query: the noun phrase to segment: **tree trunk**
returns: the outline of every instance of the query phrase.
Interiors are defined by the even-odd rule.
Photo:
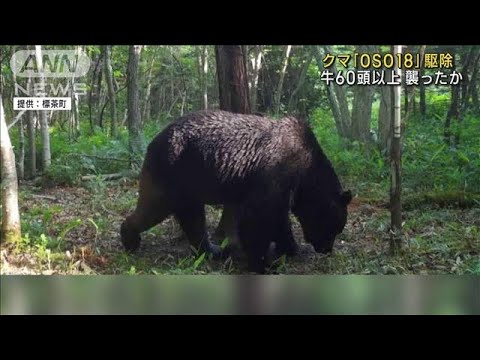
[[[3,72],[0,71],[0,94],[3,94],[3,89],[4,77]],[[0,49],[0,67],[2,62],[2,61],[4,57],[4,50],[1,46]]]
[[[197,67],[199,87],[199,94],[200,92],[199,101],[199,109],[204,109],[203,90],[203,59],[202,61],[203,54],[202,50],[199,45],[198,47],[197,45],[196,49]]]
[[[203,98],[203,108],[208,111],[208,49],[207,45],[204,45],[201,54],[200,58],[202,67],[201,68],[202,75],[201,80],[202,78]]]
[[[390,86],[379,86],[381,98],[380,99],[379,117],[378,124],[379,146],[381,151],[388,157],[387,153],[388,154],[391,147],[392,123],[392,90]],[[387,70],[385,73],[385,81],[387,82],[391,80],[391,73]]]
[[[368,142],[370,139],[370,128],[372,109],[374,90],[373,86],[367,86],[359,85],[354,87],[354,96],[352,109],[351,122],[352,127],[351,132],[352,139],[358,140],[362,142]],[[372,46],[357,46],[357,53],[368,53],[372,54],[375,50]]]
[[[70,112],[70,132],[71,138],[76,139],[80,134],[80,129],[79,106],[79,98],[78,94],[74,92],[75,78],[75,72],[71,77],[70,83],[71,97],[72,104],[72,108]],[[76,53],[78,56],[81,54],[82,50],[80,46],[76,46]],[[51,110],[50,118],[53,119],[53,113]],[[75,71],[77,67],[77,62],[74,66]],[[52,124],[54,123],[52,119]]]
[[[141,49],[141,45],[129,45],[129,52],[127,72],[128,92],[128,120],[129,142],[130,154],[131,152],[132,165],[136,165],[138,169],[141,165],[141,160],[143,157],[145,146],[144,139],[141,127],[141,123],[139,107],[138,78],[138,68]]]
[[[426,89],[423,83],[423,81],[419,81],[419,104],[420,112],[422,120],[425,120],[426,114],[426,95],[425,91]],[[424,74],[425,70],[424,65],[424,59],[426,47],[426,45],[422,45],[419,52],[420,54],[420,60],[419,79],[421,79]]]
[[[453,119],[458,120],[460,113],[460,90],[461,90],[460,86],[451,85],[451,99],[449,108],[446,117],[444,127],[444,140],[446,144],[450,145],[452,141],[452,135],[450,127]],[[455,63],[452,71],[456,69],[456,65]]]
[[[464,78],[467,77],[462,82],[462,113],[464,114],[470,108],[470,100],[472,100],[472,104],[473,106],[472,91],[475,87],[478,74],[480,58],[480,47],[476,46],[472,46],[469,56],[464,65],[462,69],[462,73],[464,74]],[[471,76],[468,76],[469,72]]]
[[[101,55],[99,59],[99,66],[97,74],[95,86],[95,96],[96,94],[94,105],[94,109],[96,109],[95,123],[99,128],[100,126],[103,130],[102,113],[100,110],[103,106],[105,98],[105,92],[102,87],[104,68],[104,64],[105,54],[102,47]]]
[[[410,86],[412,85],[407,86],[405,82],[404,87],[405,108],[404,111],[404,123],[407,124],[409,120],[412,113],[415,114],[415,96],[417,88],[416,86]],[[423,45],[418,48],[418,53],[421,57],[422,55],[422,49]],[[410,52],[408,49],[404,49],[405,53],[409,52],[413,53],[413,48]],[[421,84],[421,82],[423,81],[419,80]]]
[[[478,54],[475,63],[472,73],[472,76],[470,82],[470,95],[472,103],[472,109],[474,114],[476,115],[480,114],[480,105],[477,86],[478,81],[478,77],[480,65],[480,54]]]
[[[114,87],[113,76],[113,71],[111,61],[111,46],[105,44],[103,47],[105,70],[105,78],[107,83],[108,93],[108,98],[110,102],[111,124],[111,136],[116,138],[118,135],[118,124],[117,119],[116,100],[116,96]]]
[[[277,87],[275,94],[275,113],[277,116],[280,112],[281,105],[281,101],[283,86],[285,76],[291,50],[292,45],[286,45],[282,63],[282,67],[280,71],[280,75]]]
[[[464,54],[464,59],[462,62],[462,71],[464,78],[461,84],[460,91],[461,96],[460,99],[460,105],[459,115],[457,119],[459,123],[463,122],[464,115],[465,115],[469,106],[469,97],[470,93],[471,81],[473,73],[470,69],[474,69],[476,64],[477,58],[477,46],[471,46],[470,50],[466,56]],[[457,147],[460,142],[460,126],[455,133],[455,146]]]
[[[80,124],[79,103],[79,95],[74,92],[72,92],[72,111],[71,109],[72,117],[72,134],[74,139],[76,139],[80,134]]]
[[[183,116],[184,114],[185,105],[186,105],[187,94],[186,92],[182,92],[181,101],[182,99],[180,111],[180,116]]]
[[[18,170],[17,174],[19,180],[23,180],[25,178],[24,174],[25,174],[24,170],[25,156],[25,145],[24,126],[23,121],[21,118],[18,123],[19,139],[19,147],[18,151],[19,153],[19,157],[17,165],[18,165]]]
[[[103,49],[100,55],[96,55],[95,65],[91,73],[90,86],[88,93],[88,99],[89,117],[90,125],[92,133],[94,132],[95,128],[98,124],[97,120],[98,118],[97,114],[99,94],[99,85],[101,85],[101,77],[103,66],[103,62],[104,54],[103,56]]]
[[[16,242],[20,240],[21,236],[20,218],[18,204],[18,185],[15,164],[15,155],[11,143],[7,127],[3,105],[2,93],[0,93],[0,130],[1,167],[2,175],[1,184],[2,206],[2,224],[0,241],[5,242]]]
[[[409,87],[408,89],[406,85],[404,85],[404,89],[403,90],[405,95],[404,98],[404,113],[407,113],[409,105],[408,96],[409,98]]]
[[[255,45],[255,51],[254,56],[252,60],[252,78],[251,83],[250,94],[251,100],[250,98],[251,108],[252,112],[256,111],[257,107],[257,100],[258,88],[259,76],[262,65],[263,47],[260,45]]]
[[[461,83],[461,103],[460,101],[461,114],[464,114],[468,106],[469,96],[470,90],[469,92],[470,80],[471,74],[469,77],[470,68],[474,68],[474,64],[476,59],[476,47],[472,46],[470,50],[466,56],[464,54],[464,58],[462,62],[462,72],[464,77]]]
[[[373,96],[374,92],[372,86],[356,86],[354,89],[354,96],[352,110],[352,129],[351,131],[352,139],[358,140],[362,142],[368,142],[370,138],[370,128],[372,108]]]
[[[419,95],[420,99],[419,102],[419,106],[421,117],[424,121],[426,117],[426,93],[425,91],[426,89],[422,81],[419,84]],[[422,72],[425,70],[419,70]]]
[[[174,105],[177,100],[177,96],[175,94],[175,77],[174,72],[175,74],[174,67],[174,60],[173,47],[170,47],[171,58],[170,67],[170,75],[170,100],[169,98],[170,110],[168,111],[168,115],[173,109]]]
[[[345,89],[344,87],[333,84],[333,88],[335,93],[336,98],[339,104],[340,112],[342,119],[344,130],[343,136],[347,138],[351,138],[351,132],[350,134],[351,124],[351,118],[349,110],[348,105]],[[332,54],[334,53],[332,48],[328,46],[324,46],[325,52]],[[338,75],[336,69],[333,68],[334,76]]]
[[[348,104],[344,87],[335,85],[333,82],[326,86],[326,88],[328,97],[337,129],[340,136],[346,138],[350,138],[351,119],[348,107]],[[314,55],[316,59],[318,67],[320,71],[323,69],[323,59],[326,52],[332,54],[334,53],[330,47],[326,46],[323,48],[319,46],[313,46]],[[334,78],[338,74],[334,66],[329,70],[332,71]]]
[[[217,45],[215,48],[219,89],[220,109],[238,113],[251,113],[249,100],[247,74],[246,73],[246,66],[244,59],[242,46],[238,45]]]
[[[25,146],[24,125],[21,117],[24,115],[20,115],[20,118],[18,121],[19,143],[18,155],[17,170],[17,175],[18,179],[23,180],[25,177]],[[13,85],[17,84],[17,81],[15,73],[13,73]],[[27,87],[30,92],[30,83],[31,81],[29,77],[27,84]],[[15,47],[13,47],[11,52],[15,52]],[[0,68],[1,66],[1,58],[0,60]],[[2,93],[0,90],[0,94]]]
[[[207,79],[208,71],[208,49],[206,44],[202,47],[198,46],[196,49],[197,57],[198,72],[200,95],[200,108],[206,110],[208,109],[208,83]]]
[[[290,97],[287,108],[289,112],[290,113],[294,112],[297,105],[298,98],[298,94],[302,88],[308,71],[308,69],[312,60],[312,58],[311,54],[307,54],[307,56],[303,64],[296,88],[295,88]]]
[[[410,92],[413,88],[413,86],[407,86],[405,82],[403,85],[404,101],[404,108],[403,113],[405,114],[405,118],[406,120],[406,115],[408,111],[409,105],[409,96]],[[404,53],[412,52],[408,45],[404,47],[406,48],[402,49],[406,52]]]
[[[128,110],[127,107],[124,111],[124,115],[121,122],[120,126],[123,128],[127,122],[128,118]]]
[[[18,153],[17,170],[17,175],[18,179],[23,180],[24,178],[24,165],[25,155],[24,134],[24,130],[22,118],[20,118],[24,115],[17,115],[20,116],[18,123],[19,145]],[[16,74],[12,72],[13,83],[14,87],[17,83]],[[15,53],[16,47],[12,45],[12,53]],[[0,56],[0,70],[2,66],[2,59]],[[27,88],[30,92],[30,85],[31,84],[27,83]],[[0,94],[2,94],[1,87],[2,87],[0,84]],[[2,82],[2,79],[0,79],[0,82]],[[30,79],[27,80],[30,81]]]
[[[151,95],[152,79],[153,69],[155,61],[155,52],[152,56],[152,58],[149,69],[147,77],[147,81],[145,95],[144,107],[142,117],[142,123],[145,123],[146,120],[151,118]]]
[[[390,248],[391,252],[395,254],[400,250],[401,246],[402,215],[401,192],[401,93],[402,85],[392,86],[393,115],[392,113],[393,123],[392,132],[393,132],[390,158],[391,162],[391,178],[390,199],[391,221],[391,235]],[[395,59],[397,55],[402,53],[402,46],[395,45],[393,51]],[[398,62],[396,62],[395,70],[396,74],[401,75],[401,70],[399,67]]]
[[[49,131],[49,127],[47,115],[47,110],[40,110],[40,121],[42,144],[42,163],[44,172],[47,170],[51,163],[50,138]],[[37,65],[40,70],[41,68],[40,77],[40,84],[42,85],[42,89],[45,89],[45,81],[44,77],[43,68],[42,52],[41,45],[35,45],[35,50]]]
[[[35,129],[37,117],[37,111],[28,111],[27,131],[28,135],[29,165],[29,172],[30,178],[34,178],[37,172],[36,165],[36,150],[35,133]]]

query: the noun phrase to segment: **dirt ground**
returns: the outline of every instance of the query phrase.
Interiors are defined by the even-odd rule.
[[[58,187],[42,189],[26,184],[20,200],[22,217],[30,225],[23,232],[30,232],[31,242],[22,248],[1,245],[1,274],[156,274],[160,273],[177,274],[191,273],[198,274],[214,273],[237,274],[246,272],[244,263],[229,259],[222,262],[194,257],[187,241],[182,239],[179,227],[171,218],[144,234],[142,244],[138,252],[133,255],[126,255],[120,242],[119,233],[120,224],[128,213],[134,208],[136,197],[136,183],[119,181],[100,188],[78,187]],[[292,216],[293,232],[298,243],[302,244],[300,254],[293,258],[276,260],[269,273],[302,274],[332,273],[337,274],[359,273],[363,274],[376,273],[452,273],[452,264],[458,263],[458,257],[464,262],[478,261],[479,255],[477,232],[473,236],[473,245],[462,250],[456,258],[454,251],[444,253],[426,248],[422,245],[414,247],[411,255],[392,258],[388,254],[388,232],[389,212],[385,205],[369,203],[355,197],[349,207],[349,218],[343,234],[338,237],[334,246],[334,254],[330,256],[316,254],[311,246],[305,243],[301,229],[297,221]],[[419,239],[438,236],[442,224],[432,220],[406,230],[407,241],[414,236]],[[463,221],[477,230],[480,224],[475,212],[457,209],[450,215]],[[55,246],[35,246],[35,238],[31,235],[36,231],[33,224],[48,234],[48,239],[53,239]],[[207,206],[208,229],[211,234],[219,220],[220,210]],[[406,217],[417,215],[410,213]]]

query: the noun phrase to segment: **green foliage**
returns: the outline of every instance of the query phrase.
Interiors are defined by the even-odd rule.
[[[42,182],[43,186],[48,187],[59,185],[62,186],[70,185],[74,185],[79,183],[79,174],[81,174],[81,168],[78,163],[73,163],[70,165],[61,164],[60,159],[56,159],[42,176]]]
[[[456,147],[449,147],[444,143],[443,132],[443,123],[436,119],[428,118],[423,121],[419,119],[414,119],[409,123],[405,133],[403,159],[403,180],[405,191],[415,192],[432,190],[438,192],[460,191],[476,193],[480,193],[480,139],[477,134],[480,126],[480,119],[472,116],[466,116],[463,122],[457,125],[460,129],[460,144]]]
[[[128,145],[128,134],[126,129],[121,129],[118,139],[113,139],[102,131],[97,131],[93,134],[90,134],[89,129],[84,126],[79,137],[75,141],[71,140],[67,134],[54,127],[51,130],[51,142],[52,162],[50,167],[44,173],[41,179],[42,185],[46,187],[57,186],[72,186],[81,184],[81,177],[85,175],[96,175],[118,173],[125,173],[125,177],[131,175],[128,169],[130,165],[131,157]],[[154,122],[150,122],[145,125],[144,132],[146,141],[148,144],[166,123],[160,124]],[[96,186],[90,184],[86,186]],[[142,162],[143,158],[138,161]],[[135,169],[137,173],[139,169]]]
[[[324,151],[334,166],[338,175],[339,175],[347,187],[353,187],[357,192],[367,196],[374,194],[381,196],[386,192],[388,188],[389,170],[384,158],[378,149],[372,144],[365,144],[357,141],[353,142],[348,142],[338,136],[334,121],[330,111],[320,109],[316,109],[313,113],[310,119],[311,125]]]
[[[33,247],[40,249],[60,250],[68,233],[81,225],[83,221],[77,218],[72,219],[65,224],[58,224],[54,222],[56,216],[62,213],[62,208],[58,206],[44,206],[42,207],[34,208],[27,212],[22,214],[21,222],[23,231],[22,246]]]

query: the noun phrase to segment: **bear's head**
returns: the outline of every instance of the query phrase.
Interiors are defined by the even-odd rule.
[[[296,204],[292,210],[302,225],[305,241],[312,244],[317,253],[331,253],[336,236],[342,232],[346,224],[348,211],[347,210],[348,205],[352,199],[352,193],[349,191],[343,191],[327,200],[313,197],[305,201]]]
[[[139,248],[141,239],[139,232],[134,229],[129,223],[129,217],[121,225],[120,233],[121,235],[121,241],[126,251],[130,252],[134,252]]]

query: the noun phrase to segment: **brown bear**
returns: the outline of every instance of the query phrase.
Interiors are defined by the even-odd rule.
[[[236,114],[223,111],[200,111],[180,117],[170,124],[149,143],[141,174],[138,203],[136,209],[121,225],[121,240],[126,250],[133,251],[139,247],[141,233],[159,223],[172,214],[177,218],[190,243],[199,250],[219,255],[221,248],[209,241],[205,224],[204,204],[222,204],[236,231],[241,244],[247,253],[249,271],[261,273],[265,272],[265,257],[271,243],[275,243],[277,253],[291,255],[295,254],[297,247],[292,234],[289,216],[290,208],[301,224],[306,241],[312,244],[317,253],[331,252],[336,235],[342,233],[347,217],[347,206],[352,197],[351,191],[343,191],[338,178],[330,162],[323,152],[307,122],[291,117],[275,120],[255,115]]]

